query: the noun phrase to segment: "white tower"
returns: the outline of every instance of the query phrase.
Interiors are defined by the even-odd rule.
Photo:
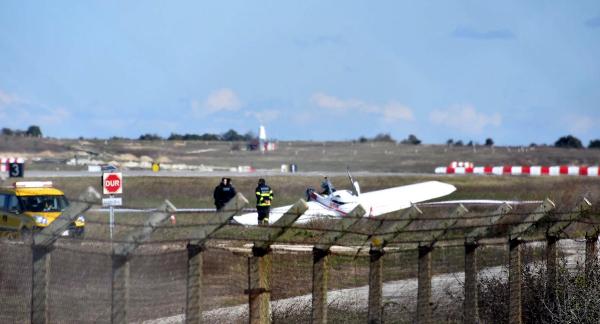
[[[262,152],[266,151],[267,139],[265,127],[262,124],[259,129],[259,138],[258,136],[259,142],[259,150]]]

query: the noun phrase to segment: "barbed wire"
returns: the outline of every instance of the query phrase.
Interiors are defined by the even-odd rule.
[[[340,217],[325,216],[318,213],[304,213],[296,217],[306,216],[315,217],[316,222],[312,221],[307,224],[295,224],[285,225],[273,224],[266,226],[246,226],[230,222],[213,221],[210,217],[216,215],[214,209],[197,209],[189,208],[172,211],[161,211],[157,209],[143,209],[141,213],[162,213],[166,219],[156,226],[142,222],[118,222],[114,224],[122,229],[118,231],[132,236],[136,228],[150,228],[154,231],[187,229],[193,231],[179,235],[175,233],[161,233],[160,237],[148,237],[148,235],[139,241],[120,239],[109,240],[89,235],[74,240],[103,243],[124,244],[134,243],[139,245],[169,243],[213,239],[249,242],[299,244],[318,244],[320,238],[324,235],[333,233],[338,235],[337,245],[347,245],[361,243],[356,238],[339,241],[343,235],[356,235],[364,237],[362,245],[366,244],[374,237],[387,237],[387,244],[414,244],[442,242],[468,238],[468,233],[459,233],[479,228],[488,230],[483,237],[469,237],[470,239],[507,238],[510,233],[507,228],[519,225],[530,225],[526,230],[539,236],[546,226],[564,223],[561,234],[566,237],[581,238],[582,233],[566,233],[563,229],[574,224],[582,224],[588,226],[600,225],[600,219],[573,217],[580,212],[575,210],[527,211],[514,210],[504,213],[497,210],[490,212],[476,212],[460,216],[453,216],[455,209],[449,209],[447,205],[428,206],[427,213],[432,210],[438,213],[442,211],[448,212],[448,216],[426,216],[422,214],[416,217],[407,217],[408,211],[403,211],[399,218],[344,216]],[[178,224],[169,223],[166,216],[183,214],[197,215],[207,215],[198,222]],[[269,237],[275,231],[308,231],[314,233],[301,239],[286,237]],[[319,225],[318,220],[337,221],[351,219],[356,221],[347,228],[329,227],[327,223]],[[88,230],[93,225],[105,226],[110,225],[107,221],[87,219]],[[464,224],[460,221],[484,220],[502,217],[493,223],[482,223]],[[419,224],[435,221],[454,222],[448,226],[444,223],[437,223],[425,228],[418,228]],[[205,230],[212,227],[209,237],[203,236],[193,233],[194,229]],[[228,233],[221,230],[222,227],[229,228],[237,227],[247,232]],[[416,235],[429,232],[429,236],[409,238],[398,240],[402,235]],[[41,231],[34,234],[42,237],[58,237],[58,235]],[[241,209],[219,211],[219,215],[237,212]],[[525,216],[547,216],[540,219],[521,219]],[[580,215],[584,213],[593,214],[593,212],[582,211]],[[400,228],[388,229],[395,226],[400,226]],[[129,232],[121,228],[130,228]],[[189,217],[183,222],[190,222]],[[596,233],[600,228],[593,228]],[[100,230],[96,234],[103,234]],[[132,208],[127,206],[122,209]],[[359,225],[365,225],[362,229]],[[79,202],[90,204],[84,201]]]

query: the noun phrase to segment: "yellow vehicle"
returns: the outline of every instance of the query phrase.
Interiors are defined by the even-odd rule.
[[[29,181],[25,182],[17,182],[11,187],[4,187],[0,188],[0,231],[7,233],[13,232],[22,233],[34,232],[47,226],[60,216],[61,212],[68,207],[69,203],[63,192],[53,186],[51,181]],[[84,234],[85,218],[81,214],[69,227],[62,235],[79,236]]]

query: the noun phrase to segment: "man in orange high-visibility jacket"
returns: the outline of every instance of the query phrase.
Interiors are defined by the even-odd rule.
[[[269,225],[269,218],[270,208],[273,198],[273,192],[271,188],[266,184],[265,179],[261,178],[258,182],[258,185],[255,190],[257,202],[256,201],[256,206],[258,214],[258,225]]]

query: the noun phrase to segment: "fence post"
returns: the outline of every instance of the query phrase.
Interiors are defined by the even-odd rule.
[[[327,323],[327,301],[328,279],[328,263],[330,247],[349,232],[346,231],[363,217],[366,212],[362,206],[359,205],[345,216],[346,217],[335,223],[335,227],[330,231],[325,232],[313,249],[312,305],[312,323],[319,323],[323,324]]]
[[[209,226],[201,226],[190,235],[196,239],[187,244],[188,257],[187,259],[186,312],[185,319],[186,323],[202,323],[202,301],[203,271],[202,273],[204,244],[207,239],[219,229],[229,222],[229,220],[246,206],[248,202],[242,194],[238,193],[234,198],[227,203],[221,212],[217,212],[212,218]]]
[[[431,256],[432,246],[419,246],[418,251],[418,281],[417,304],[417,323],[423,324],[427,324],[431,323]]]
[[[185,316],[186,323],[202,323],[202,293],[203,275],[202,270],[203,262],[202,253],[204,249],[203,246],[194,244],[187,244],[188,257],[187,264],[188,265],[187,280],[186,311],[186,318]]]
[[[270,302],[270,281],[272,261],[272,257],[270,248],[264,248],[252,247],[252,256],[248,258],[248,285],[249,289],[245,291],[249,296],[249,323],[254,324],[261,324],[270,323],[271,319]]]
[[[312,288],[312,323],[327,323],[327,299],[328,277],[328,256],[329,250],[323,250],[315,247],[313,250],[313,265]]]
[[[112,272],[111,305],[111,323],[127,323],[127,307],[129,298],[129,273],[130,275],[128,257],[122,255],[112,254]]]
[[[478,291],[477,282],[478,278],[477,269],[477,258],[478,242],[465,242],[465,278],[464,293],[465,297],[464,304],[464,320],[465,324],[475,324],[479,322],[478,311]]]
[[[38,323],[47,323],[47,301],[50,267],[50,260],[51,256],[49,247],[39,247],[33,246],[32,252],[33,261],[32,280],[31,323],[37,324]]]
[[[286,234],[295,221],[308,209],[308,205],[304,200],[300,199],[278,220],[270,226],[263,229],[266,231],[271,231],[262,242],[255,242],[252,251],[252,255],[248,259],[248,289],[244,291],[249,297],[249,321],[251,324],[258,323],[262,324],[271,322],[270,295],[271,297],[270,281],[272,266],[272,258],[270,245],[282,236]]]
[[[478,273],[477,262],[479,246],[478,240],[488,236],[492,231],[493,226],[507,215],[513,208],[509,205],[504,203],[495,211],[492,217],[486,218],[486,222],[484,226],[478,227],[469,232],[465,238],[465,280],[464,293],[465,297],[464,304],[464,320],[466,324],[474,324],[479,323],[478,304]]]
[[[546,264],[547,276],[548,282],[546,287],[547,291],[546,292],[551,304],[554,304],[555,295],[557,283],[557,265],[558,253],[557,244],[559,240],[558,236],[550,235],[546,235]]]
[[[584,197],[581,201],[567,216],[557,220],[546,230],[546,267],[548,279],[548,283],[546,287],[546,294],[553,305],[555,301],[557,282],[557,268],[558,250],[557,245],[561,235],[567,227],[585,215],[591,208],[591,203]]]
[[[450,228],[454,226],[462,216],[469,212],[468,209],[461,204],[451,213],[451,215],[439,224],[438,229],[431,230],[423,239],[418,248],[418,280],[417,303],[417,323],[431,323],[432,312],[431,307],[431,253],[436,242],[446,234]]]
[[[156,212],[152,213],[142,228],[137,228],[128,232],[120,243],[114,245],[111,257],[112,259],[112,271],[111,276],[112,280],[111,291],[111,323],[127,323],[127,308],[129,299],[130,255],[138,246],[149,238],[159,225],[169,218],[169,213],[177,210],[167,199],[165,202],[158,208]]]
[[[61,213],[61,215],[40,232],[33,234],[32,241],[32,278],[31,311],[30,316],[31,322],[35,324],[48,322],[47,313],[48,289],[50,272],[51,252],[53,245],[58,238],[78,216],[89,209],[92,203],[98,200],[100,196],[91,186],[78,197],[78,201],[74,202]]]
[[[519,224],[511,228],[509,232],[509,324],[522,323],[522,309],[521,286],[522,280],[521,235],[527,232],[533,225],[541,220],[548,215],[548,213],[554,209],[555,205],[548,197],[544,202],[531,213]]]
[[[383,262],[382,258],[384,254],[383,249],[375,248],[372,247],[369,252],[370,257],[369,280],[368,316],[368,323],[371,324],[382,323],[382,274]]]
[[[594,233],[593,235],[586,235],[585,263],[585,267],[586,275],[589,277],[594,267],[597,263],[597,258],[598,252],[597,248],[598,238],[598,234]]]
[[[509,242],[509,311],[509,323],[511,324],[522,323],[522,318],[521,314],[522,312],[521,289],[522,274],[521,245],[522,242],[518,239],[511,239]]]

